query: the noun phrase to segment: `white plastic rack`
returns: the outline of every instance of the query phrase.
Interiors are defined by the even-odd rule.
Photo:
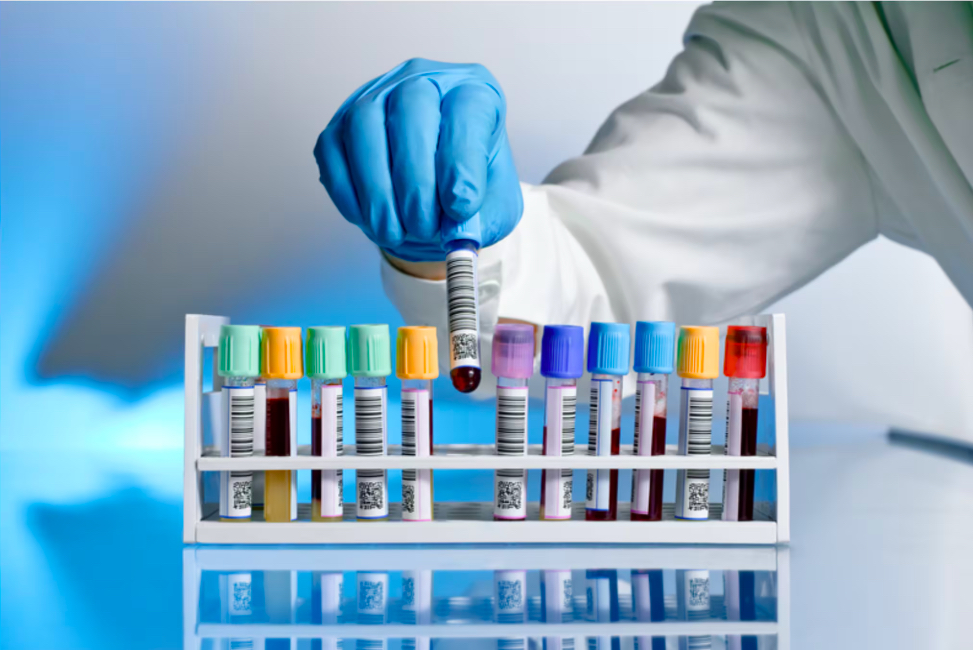
[[[498,457],[493,445],[436,445],[431,457],[404,457],[394,444],[387,457],[357,456],[354,445],[346,445],[344,455],[336,458],[312,457],[309,446],[301,446],[292,457],[225,458],[206,441],[218,440],[221,383],[214,366],[212,391],[203,392],[204,349],[217,347],[220,327],[231,322],[227,317],[196,315],[186,316],[185,371],[184,538],[185,543],[239,544],[463,543],[475,540],[481,543],[600,543],[780,544],[789,542],[789,477],[785,319],[782,314],[752,317],[753,324],[766,326],[769,335],[767,401],[761,400],[762,434],[756,457],[725,457],[722,446],[714,445],[711,456],[679,456],[671,445],[664,456],[634,456],[631,446],[623,446],[619,456],[542,456],[539,445],[531,445],[527,457]],[[252,522],[220,522],[217,504],[204,502],[203,477],[205,472],[334,469],[428,469],[479,470],[512,469],[731,469],[769,470],[772,477],[767,492],[771,498],[756,503],[754,522],[721,522],[719,503],[711,504],[710,520],[697,521],[675,520],[670,503],[664,509],[662,522],[629,522],[628,502],[619,502],[617,522],[585,522],[583,503],[575,503],[572,520],[552,522],[538,520],[537,503],[529,503],[527,522],[493,522],[491,502],[436,502],[433,522],[401,522],[398,504],[392,502],[388,520],[360,522],[354,519],[354,504],[346,502],[345,521],[332,523],[310,521],[310,504],[301,504],[297,522],[266,523],[256,508]]]
[[[338,548],[187,547],[183,554],[183,597],[184,649],[198,650],[220,639],[249,639],[256,649],[267,638],[314,639],[402,639],[407,638],[483,640],[500,637],[622,637],[621,646],[631,648],[634,636],[760,635],[760,647],[790,648],[790,573],[788,548],[735,546],[630,548],[607,546],[467,546],[462,547]],[[432,590],[427,606],[432,615],[418,625],[403,618],[403,604],[389,580],[383,625],[362,624],[355,613],[359,603],[355,588],[344,589],[330,622],[312,623],[306,620],[308,601],[299,597],[298,573],[340,575],[348,588],[355,584],[354,573],[387,574],[395,572],[431,573]],[[695,615],[690,621],[680,615],[676,594],[669,583],[663,588],[664,620],[644,621],[634,615],[631,570],[709,571],[708,616]],[[236,594],[208,592],[208,601],[204,606],[204,573],[244,578],[240,582],[256,589],[255,573],[289,575],[283,586],[256,599],[249,593],[247,602],[263,601],[264,608],[277,614],[273,620],[266,616],[240,620],[213,614],[217,610],[225,612]],[[532,572],[536,576],[526,578],[526,615],[522,622],[498,625],[490,619],[496,604],[488,595],[490,578],[474,572]],[[537,580],[544,571],[572,572],[572,614],[555,623],[540,622],[540,587]],[[726,596],[719,576],[728,572],[757,572],[757,620],[733,620],[724,604]],[[617,572],[619,620],[602,622],[590,620],[585,581],[588,570]],[[436,583],[456,584],[449,574],[466,576],[471,586],[464,595],[437,593]],[[214,595],[221,607],[213,607]]]

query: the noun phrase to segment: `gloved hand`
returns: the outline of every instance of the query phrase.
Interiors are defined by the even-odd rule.
[[[505,130],[506,101],[498,83],[483,66],[411,59],[361,87],[344,102],[318,139],[314,152],[321,180],[341,214],[391,255],[410,261],[434,261],[446,258],[440,232],[444,218],[463,222],[479,212],[484,248],[506,237],[521,219],[523,200]]]

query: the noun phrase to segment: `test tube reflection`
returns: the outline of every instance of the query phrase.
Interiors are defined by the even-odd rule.
[[[680,620],[691,621],[708,620],[710,616],[710,572],[706,570],[678,570],[676,574],[677,604]],[[688,635],[679,637],[679,650],[704,650],[712,647],[712,639],[710,635]]]
[[[344,574],[339,572],[313,573],[312,584],[312,602],[311,619],[313,624],[334,625],[338,623],[341,611],[341,605],[344,582]],[[332,636],[325,636],[319,639],[312,639],[311,644],[312,650],[337,650],[344,645],[338,637]]]
[[[586,571],[586,619],[591,622],[603,623],[610,622],[616,622],[620,619],[618,597],[618,581],[617,570],[609,570],[599,569]],[[620,638],[606,635],[588,637],[588,650],[621,650]]]
[[[358,572],[356,590],[357,612],[358,623],[364,625],[386,625],[388,618],[388,594],[389,578],[387,573],[381,572]],[[357,639],[356,644],[357,650],[384,650],[387,646],[387,640],[383,638],[377,639]]]
[[[631,576],[631,584],[633,603],[633,609],[636,620],[640,622],[660,622],[665,620],[664,591],[663,574],[662,570],[633,570]],[[635,650],[666,650],[666,637],[642,635],[635,638]]]
[[[296,624],[298,585],[297,571],[265,571],[264,576],[265,607],[269,622],[273,624]],[[297,638],[276,638],[266,640],[266,650],[297,650]]]
[[[497,624],[524,624],[527,619],[527,586],[526,571],[520,570],[494,571],[494,619]],[[497,650],[526,650],[527,644],[527,637],[507,637],[501,638],[497,637]]]
[[[756,621],[756,600],[755,573],[751,571],[724,571],[724,600],[727,620],[736,621]],[[726,635],[727,650],[757,650],[757,636]]]
[[[252,604],[252,574],[248,572],[225,574],[219,576],[221,599],[221,619],[223,623],[238,624],[251,622],[253,613]],[[254,647],[253,639],[247,638],[229,638],[220,640],[220,650],[234,650]]]
[[[403,620],[404,624],[425,625],[431,624],[432,619],[432,590],[433,572],[430,570],[402,571],[402,600]],[[431,642],[430,637],[403,638],[402,645],[403,650],[429,650]]]
[[[547,570],[542,572],[541,581],[541,612],[543,623],[568,623],[573,621],[573,587],[571,570]],[[576,640],[572,637],[563,637],[553,636],[543,638],[543,650],[574,650]]]

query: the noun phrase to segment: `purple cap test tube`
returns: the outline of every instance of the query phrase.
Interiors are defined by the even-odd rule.
[[[522,324],[500,324],[495,328],[492,352],[492,372],[497,378],[497,401],[496,442],[497,454],[503,456],[527,456],[528,379],[533,375],[535,338],[533,326]],[[527,472],[522,469],[501,469],[495,471],[495,497],[494,520],[526,520]]]

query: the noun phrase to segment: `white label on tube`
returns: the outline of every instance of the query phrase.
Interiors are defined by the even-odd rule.
[[[725,454],[729,456],[740,456],[742,443],[742,420],[743,398],[741,392],[733,392],[728,394]],[[739,513],[740,471],[728,469],[724,471],[723,500],[723,507],[722,520],[727,521],[739,521]]]
[[[225,576],[227,607],[227,613],[231,616],[247,616],[252,614],[252,577],[251,573],[233,573]]]
[[[684,455],[698,456],[711,455],[713,393],[712,389],[693,389],[683,387],[682,392],[680,420],[679,452]],[[690,469],[677,471],[676,510],[676,517],[683,519],[704,520],[709,518],[709,469]]]
[[[577,392],[576,386],[552,386],[547,389],[546,401],[544,454],[555,456],[573,455],[575,427]],[[572,508],[572,492],[573,488],[572,469],[544,470],[544,506],[546,519],[570,519]]]
[[[356,451],[359,456],[381,456],[387,454],[387,386],[370,388],[355,388]],[[383,518],[388,516],[387,479],[386,470],[357,470],[356,477],[357,518],[365,519]]]
[[[653,429],[656,387],[655,382],[638,382],[636,394],[635,454],[639,456],[650,456],[653,448]],[[651,493],[651,470],[634,470],[633,475],[633,491],[631,501],[631,511],[639,514],[648,515]]]
[[[297,426],[298,394],[296,389],[289,390],[289,425],[290,447],[291,456],[298,456],[297,439]],[[291,471],[290,519],[293,521],[297,520],[297,471]]]
[[[343,387],[339,385],[321,385],[321,457],[337,457],[343,455]],[[320,516],[327,518],[343,517],[343,478],[341,470],[321,470],[320,501]]]
[[[542,592],[542,600],[544,607],[543,622],[551,624],[569,623],[573,621],[573,591],[571,570],[544,570],[542,574],[541,584]],[[545,637],[543,646],[547,650],[568,650],[573,647],[573,637]]]
[[[478,333],[477,252],[462,249],[448,253],[446,260],[447,307],[449,322],[450,355],[451,369],[464,366],[480,367]]]
[[[612,603],[611,592],[611,580],[606,576],[595,576],[586,578],[586,594],[587,608],[586,617],[588,621],[606,623],[611,620],[611,607]],[[611,636],[588,636],[588,650],[611,650]]]
[[[222,391],[223,397],[223,411],[220,429],[220,448],[222,456],[235,457],[249,457],[253,456],[254,436],[254,387],[236,387],[224,386]],[[252,482],[252,471],[226,471],[220,473],[220,516],[224,518],[251,518]]]
[[[589,439],[588,456],[611,456],[612,430],[614,413],[613,404],[613,380],[591,380]],[[610,510],[610,469],[588,470],[586,493],[586,509],[591,510],[606,511]]]
[[[496,447],[498,456],[527,456],[528,387],[497,387]],[[522,520],[526,518],[526,470],[512,469],[495,470],[494,485],[495,504],[494,517],[498,519],[513,520]]]
[[[402,391],[402,455],[425,457],[431,456],[430,437],[430,393],[426,390],[411,390],[407,389]],[[432,471],[428,469],[405,469],[402,473],[402,519],[410,521],[431,521],[433,517]]]
[[[359,623],[378,624],[384,624],[386,620],[389,579],[388,574],[383,572],[357,572],[357,612],[359,616]]]
[[[344,577],[343,573],[337,572],[329,572],[320,574],[321,606],[321,619],[323,624],[333,624],[337,623],[341,613],[341,604],[344,581]]]
[[[432,601],[432,570],[427,570],[402,571],[402,610],[408,614],[406,622],[423,625],[431,623]]]

